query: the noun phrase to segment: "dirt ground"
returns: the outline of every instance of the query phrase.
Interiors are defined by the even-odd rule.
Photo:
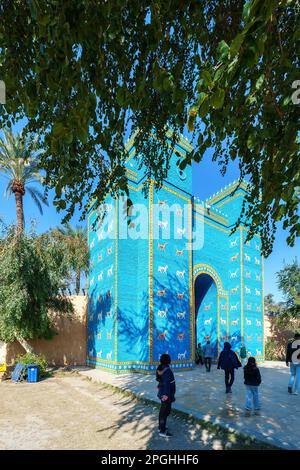
[[[168,424],[170,431],[174,433],[174,437],[167,440],[159,437],[157,430],[157,410],[154,406],[142,404],[131,398],[115,392],[81,377],[75,373],[56,374],[52,377],[34,384],[6,381],[0,384],[0,400],[1,404],[0,425],[0,449],[86,449],[109,450],[152,449],[156,450],[209,449],[241,448],[235,437],[227,438],[216,436],[210,431],[177,416],[170,417]]]

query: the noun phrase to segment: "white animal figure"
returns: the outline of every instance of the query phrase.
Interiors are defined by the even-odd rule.
[[[247,279],[251,279],[251,272],[247,271],[246,272],[246,277]]]
[[[107,250],[107,255],[113,254],[112,253],[112,246],[110,246]]]
[[[252,356],[252,353],[249,349],[247,352],[248,356]]]
[[[177,228],[177,234],[182,236],[182,234],[183,236],[186,230],[185,228],[181,229],[182,228]]]
[[[247,311],[251,311],[252,307],[252,306],[251,302],[250,304],[246,304],[246,309]]]
[[[261,295],[261,291],[256,288],[255,289],[255,294],[256,296],[260,296]]]
[[[246,337],[247,341],[252,341],[252,336],[248,336],[248,334]]]
[[[102,338],[102,330],[100,330],[97,334],[97,338],[100,339]]]
[[[103,271],[101,271],[98,275],[98,281],[101,281],[103,278]]]
[[[102,261],[103,256],[102,253],[98,255],[98,262]]]
[[[107,332],[107,340],[111,340],[112,334],[112,330],[108,331]]]
[[[238,293],[239,286],[237,286],[233,288],[231,290],[232,295],[233,294]]]
[[[246,324],[250,326],[251,326],[252,322],[251,320],[246,317]]]
[[[255,258],[255,263],[256,265],[260,265],[260,261],[256,256]]]
[[[245,261],[250,262],[251,261],[251,257],[246,253],[245,254]]]
[[[161,228],[166,229],[168,225],[168,221],[159,221],[158,224]]]
[[[237,245],[237,239],[238,241],[237,237],[235,240],[230,242],[230,247],[238,246]]]
[[[176,256],[182,256],[184,252],[184,250],[180,250],[176,249]]]
[[[257,281],[260,281],[261,280],[261,276],[259,275],[257,275],[255,276]]]
[[[168,201],[169,200],[159,200],[158,198],[158,203],[160,207],[165,207]]]
[[[110,351],[110,352],[106,354],[106,358],[107,360],[111,360],[112,358],[112,351]]]
[[[183,212],[184,211],[180,208],[176,209],[176,215],[178,216],[182,216]]]
[[[234,325],[237,326],[239,322],[239,319],[235,319],[237,320],[232,320],[231,323],[234,327]]]
[[[251,245],[251,243],[249,239],[246,243],[246,246],[250,247]]]
[[[168,267],[168,265],[164,265],[166,266],[159,266],[158,268],[158,272],[163,273],[167,273]]]
[[[261,326],[261,321],[257,319],[256,320],[256,326]]]
[[[112,231],[113,227],[113,222],[111,222],[108,226],[107,232],[110,233]]]
[[[100,241],[104,239],[104,233],[102,230],[99,232],[97,232],[98,241]]]
[[[184,319],[186,315],[186,312],[184,311],[182,312],[178,312],[177,314],[177,318],[180,319]]]
[[[94,248],[95,242],[95,238],[93,238],[92,242],[90,244],[90,249]]]
[[[226,320],[222,318],[220,318],[220,322],[222,325],[226,325]]]
[[[94,277],[95,276],[93,276],[90,281],[90,286],[93,286],[94,284],[94,279],[95,281]]]
[[[167,242],[163,244],[159,243],[158,244],[158,249],[162,251],[165,251],[166,247],[168,243]]]
[[[204,311],[207,311],[211,309],[212,302],[208,303],[210,304],[204,304]]]
[[[258,342],[262,341],[262,337],[257,335],[257,341],[260,341]]]
[[[97,358],[101,358],[102,356],[102,351],[101,349],[98,353],[97,351]]]
[[[177,270],[176,272],[176,276],[182,278],[184,278],[185,272],[185,270],[181,271]]]
[[[206,320],[204,320],[204,325],[210,325],[212,321],[212,317]]]
[[[246,294],[251,294],[251,288],[250,288],[246,286],[245,285],[245,290]]]
[[[231,340],[233,341],[237,341],[238,337],[237,339],[237,336],[231,336]]]
[[[226,310],[227,306],[227,304],[221,304],[221,308],[222,310]]]
[[[183,352],[185,353],[178,353],[178,360],[185,360],[186,358],[187,351]]]
[[[108,277],[112,276],[113,272],[113,264],[107,271],[107,275]]]
[[[258,251],[260,251],[260,246],[257,244],[255,244],[255,249]]]
[[[256,352],[257,356],[261,356],[262,354],[261,350],[257,349],[256,348]]]
[[[165,308],[165,310],[158,310],[158,316],[162,318],[166,318],[167,316],[168,308]]]
[[[236,311],[238,307],[238,303],[234,304],[236,305],[231,305],[230,310],[232,311]]]
[[[166,292],[166,287],[165,289],[159,290],[157,291],[157,295],[160,296],[165,296]]]
[[[229,271],[230,275],[231,280],[232,278],[236,278],[237,276],[237,269],[236,271],[230,272]]]
[[[113,314],[113,312],[112,307],[108,312],[107,310],[106,317],[111,318],[112,318]]]
[[[237,260],[239,255],[237,252],[236,255],[232,256],[230,259],[231,262],[233,262]]]

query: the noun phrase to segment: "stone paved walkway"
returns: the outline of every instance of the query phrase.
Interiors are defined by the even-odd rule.
[[[236,430],[265,442],[287,449],[300,449],[300,396],[291,395],[287,393],[287,386],[289,375],[289,370],[283,362],[264,362],[260,366],[263,381],[260,390],[262,406],[262,412],[260,417],[252,416],[248,418],[243,416],[245,397],[245,387],[243,383],[243,375],[241,369],[237,372],[232,394],[227,396],[224,392],[224,373],[213,366],[211,372],[207,373],[204,367],[198,367],[191,371],[176,373],[177,394],[174,408],[189,413],[198,418]],[[125,390],[131,391],[138,395],[156,401],[156,382],[153,376],[137,374],[128,374],[116,375],[96,369],[80,368],[79,373],[94,380],[110,384]]]

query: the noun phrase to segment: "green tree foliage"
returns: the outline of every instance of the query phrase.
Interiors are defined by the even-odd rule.
[[[52,231],[53,236],[64,246],[66,256],[67,256],[69,265],[71,269],[75,272],[75,291],[78,296],[80,292],[81,276],[83,271],[86,275],[88,271],[89,257],[89,252],[88,248],[86,232],[83,227],[79,226],[73,227],[67,223],[65,227],[59,228]]]
[[[68,267],[62,247],[48,235],[37,237],[28,234],[21,237],[16,237],[13,229],[8,229],[1,241],[0,250],[0,339],[7,342],[11,342],[17,339],[28,352],[33,352],[26,340],[40,337],[49,338],[54,334],[51,321],[48,315],[49,309],[61,314],[66,314],[74,312],[70,300],[60,294],[60,290],[63,286],[68,271]]]
[[[285,229],[289,229],[288,242],[292,245],[300,230],[298,213],[300,177],[299,140],[299,105],[292,104],[293,84],[299,77],[299,0],[293,0],[188,0],[128,0],[88,2],[84,0],[42,0],[17,1],[3,0],[0,5],[0,44],[1,72],[6,83],[7,105],[2,109],[1,122],[8,125],[20,117],[28,117],[27,130],[41,132],[40,144],[43,149],[42,164],[46,171],[47,186],[56,190],[55,203],[59,209],[67,209],[68,222],[77,204],[81,207],[87,194],[99,203],[109,188],[114,195],[118,189],[126,191],[127,183],[124,166],[127,155],[123,137],[129,128],[134,132],[137,151],[147,169],[147,175],[161,181],[168,171],[170,151],[165,133],[166,127],[173,128],[173,143],[187,124],[196,137],[196,148],[182,165],[201,160],[205,151],[212,146],[214,155],[224,172],[230,159],[240,159],[241,176],[250,175],[251,192],[241,217],[252,232],[261,232],[263,253],[268,254],[272,248],[276,221],[283,220]],[[157,138],[151,139],[154,130]]]
[[[299,264],[297,260],[292,263],[284,266],[277,274],[278,285],[279,289],[283,292],[285,299],[285,307],[284,314],[291,317],[300,318],[300,268]]]
[[[43,184],[43,178],[40,172],[41,168],[37,152],[37,143],[36,139],[32,140],[31,136],[19,134],[14,135],[10,129],[4,129],[2,138],[0,135],[0,172],[7,180],[7,184],[5,193],[9,198],[13,193],[15,197],[18,233],[23,235],[25,223],[23,204],[23,198],[27,190],[37,206],[41,214],[43,213],[42,204],[49,205],[43,193],[39,191],[36,187],[31,185],[36,183]]]

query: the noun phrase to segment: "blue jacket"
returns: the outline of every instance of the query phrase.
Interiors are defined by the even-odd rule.
[[[163,395],[168,395],[168,402],[174,402],[175,398],[176,388],[174,375],[171,369],[168,365],[163,367],[161,365],[157,367],[156,374],[156,379],[159,383],[158,388],[158,393],[157,395],[160,400]]]
[[[203,347],[203,349],[204,357],[211,358],[215,357],[214,356],[214,351],[212,346],[211,343],[206,343]]]
[[[230,343],[226,342],[225,341],[223,350],[220,354],[218,362],[218,369],[220,368],[224,370],[228,370],[237,369],[242,366],[242,365],[239,360],[235,353],[231,350],[231,346]]]

